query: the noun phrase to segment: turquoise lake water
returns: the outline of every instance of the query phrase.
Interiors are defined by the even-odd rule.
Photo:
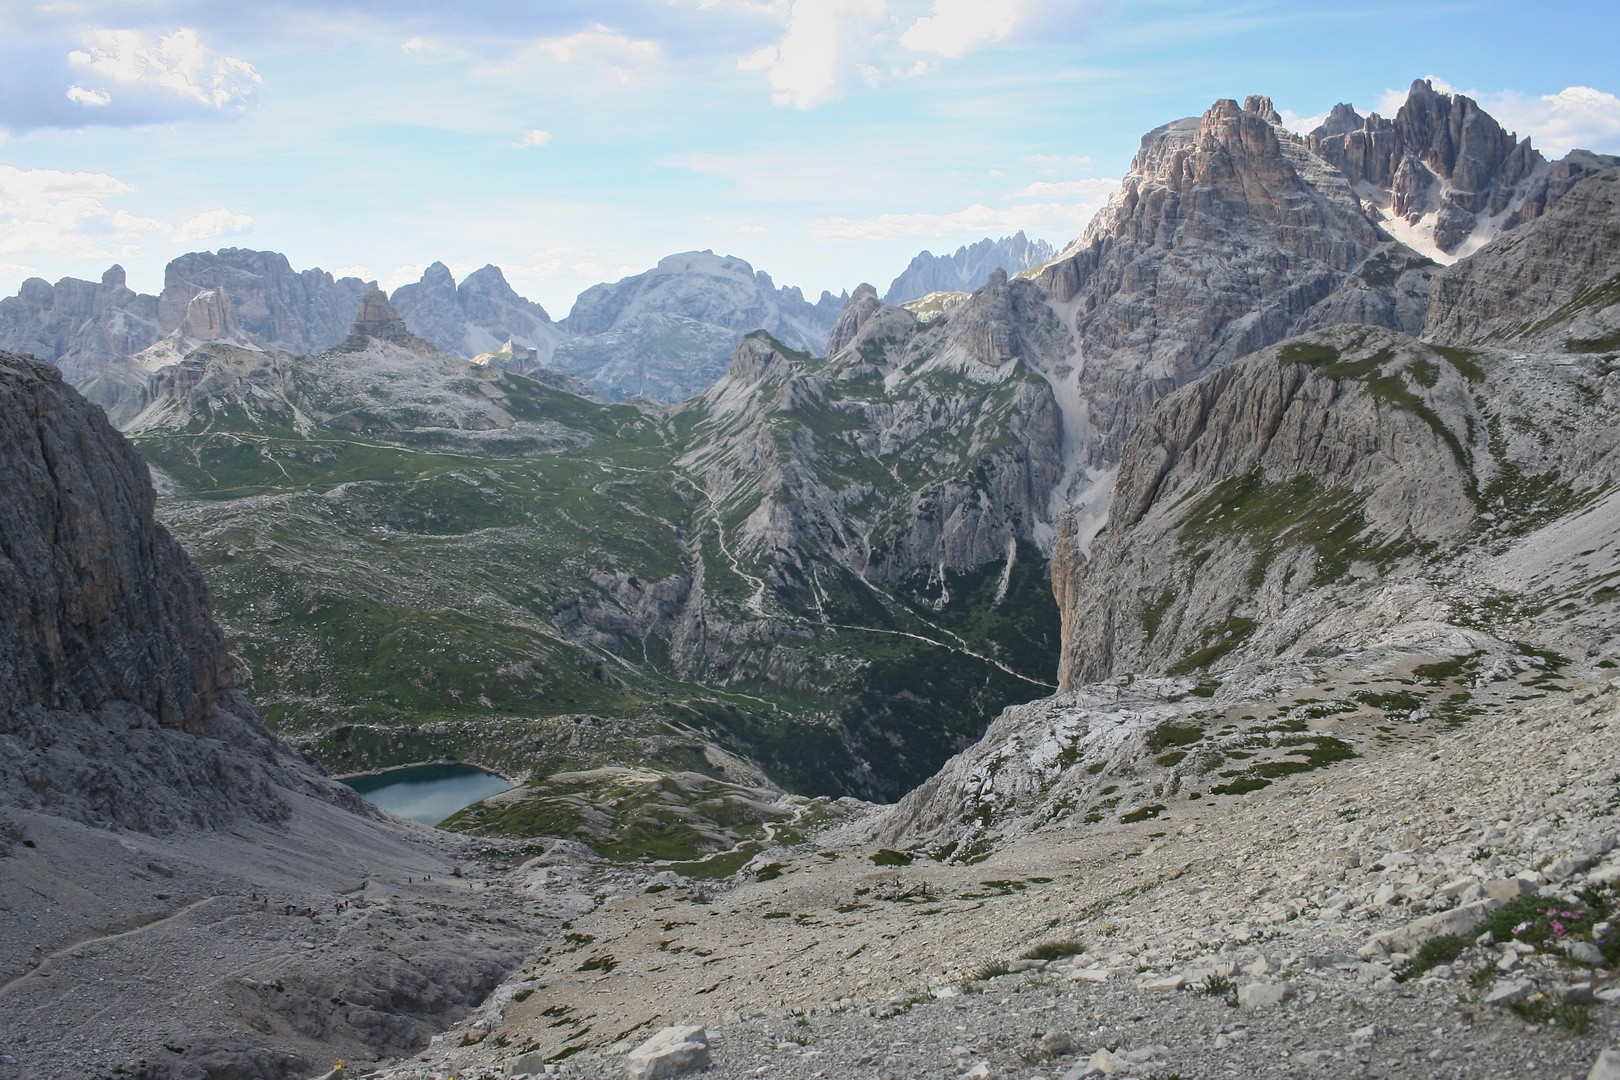
[[[426,765],[388,771],[383,773],[349,778],[343,781],[370,802],[386,810],[428,825],[436,825],[463,808],[513,787],[511,783],[496,775],[469,765]]]

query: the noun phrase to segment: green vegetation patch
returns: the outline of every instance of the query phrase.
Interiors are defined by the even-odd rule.
[[[1120,819],[1122,823],[1131,824],[1156,818],[1167,809],[1164,805],[1155,804],[1141,807],[1124,815]]]
[[[1148,748],[1151,753],[1157,753],[1173,746],[1180,747],[1189,746],[1198,742],[1204,735],[1203,727],[1196,725],[1177,725],[1169,720],[1158,725],[1150,734],[1148,740]]]
[[[1061,940],[1041,943],[1032,947],[1021,955],[1023,959],[1052,961],[1083,953],[1086,947],[1077,937]]]
[[[915,859],[912,855],[890,849],[882,849],[871,856],[871,861],[877,866],[910,866]]]

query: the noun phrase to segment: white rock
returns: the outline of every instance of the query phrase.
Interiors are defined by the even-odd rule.
[[[991,1074],[988,1062],[981,1062],[962,1074],[963,1080],[986,1080]]]
[[[1504,1005],[1521,999],[1529,995],[1534,985],[1527,980],[1516,980],[1512,981],[1498,980],[1487,993],[1482,1000],[1486,1004]]]
[[[1333,1057],[1334,1051],[1327,1049],[1305,1051],[1295,1054],[1295,1058],[1307,1066],[1315,1066]]]
[[[1375,1031],[1374,1027],[1369,1025],[1359,1028],[1352,1032],[1352,1039],[1359,1043],[1369,1042],[1375,1037]]]
[[[946,999],[960,996],[959,990],[953,986],[935,987],[931,992],[932,996],[938,999]]]
[[[508,1060],[505,1065],[506,1075],[510,1077],[520,1075],[541,1073],[544,1069],[545,1062],[542,1054],[538,1052],[532,1052]]]
[[[1241,969],[1247,974],[1256,977],[1261,977],[1279,970],[1263,955]]]
[[[1126,1070],[1129,1063],[1122,1057],[1116,1055],[1105,1048],[1096,1051],[1089,1059],[1088,1065],[1091,1070],[1106,1075],[1115,1075]]]
[[[702,1026],[671,1026],[663,1029],[627,1055],[626,1064],[629,1080],[659,1080],[710,1066],[710,1060],[707,1034]]]
[[[1494,897],[1422,918],[1390,931],[1377,935],[1361,948],[1360,953],[1364,958],[1380,952],[1390,953],[1415,949],[1434,937],[1466,934],[1502,905],[1502,901]]]
[[[1620,1080],[1620,1049],[1606,1049],[1600,1053],[1587,1076],[1587,1080]]]
[[[1114,970],[1109,968],[1088,968],[1074,971],[1068,976],[1066,981],[1079,981],[1095,983],[1104,983],[1114,974]]]
[[[1590,967],[1602,967],[1605,963],[1605,958],[1602,952],[1593,943],[1581,941],[1566,943],[1562,949],[1572,960]]]
[[[1171,991],[1180,990],[1187,982],[1185,975],[1178,974],[1151,980],[1142,985],[1145,990],[1167,990]]]
[[[1535,892],[1535,887],[1528,881],[1521,877],[1486,882],[1483,889],[1489,897],[1502,902],[1506,902],[1523,895],[1528,895]]]
[[[1287,983],[1251,983],[1238,990],[1238,1003],[1240,1007],[1251,1009],[1269,1008],[1281,1004],[1293,995],[1293,987]]]

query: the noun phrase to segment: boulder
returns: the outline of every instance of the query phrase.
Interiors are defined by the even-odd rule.
[[[1293,988],[1287,983],[1252,983],[1238,989],[1238,1003],[1241,1008],[1255,1010],[1273,1007],[1281,1004],[1292,996]]]
[[[706,1031],[702,1026],[667,1026],[628,1054],[626,1060],[628,1080],[659,1080],[710,1066],[710,1058]]]
[[[1566,943],[1562,949],[1570,959],[1589,967],[1601,967],[1605,965],[1605,957],[1599,948],[1590,942],[1580,941]]]
[[[1600,1053],[1588,1074],[1587,1080],[1620,1080],[1620,1049],[1606,1049]]]
[[[1528,881],[1522,878],[1517,877],[1506,879],[1486,882],[1483,889],[1490,898],[1504,903],[1523,895],[1528,895],[1535,892],[1535,887]]]
[[[1365,958],[1382,953],[1413,952],[1426,941],[1436,937],[1467,934],[1492,912],[1503,906],[1502,900],[1492,897],[1416,920],[1403,926],[1372,937],[1359,951]]]
[[[1126,1071],[1129,1065],[1125,1058],[1117,1055],[1105,1048],[1101,1048],[1094,1053],[1089,1060],[1088,1065],[1090,1070],[1105,1075],[1115,1075]]]

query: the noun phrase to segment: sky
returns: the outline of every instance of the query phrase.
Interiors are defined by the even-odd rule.
[[[1290,124],[1304,130],[1339,101],[1392,112],[1416,77],[1469,95],[1552,157],[1574,146],[1620,154],[1620,4],[1548,0],[1529,18],[1522,4],[1487,0],[1424,3],[1197,0],[467,0],[3,0],[0,4],[0,296],[31,276],[96,278],[116,261],[138,291],[159,292],[165,263],[182,252],[233,246],[285,252],[297,270],[315,266],[400,286],[440,259],[460,277],[489,262],[559,319],[584,287],[645,270],[666,254],[700,248],[741,257],[812,298],[870,281],[882,291],[915,254],[1024,230],[1061,248],[1117,187],[1144,132],[1225,98],[1267,93]]]

